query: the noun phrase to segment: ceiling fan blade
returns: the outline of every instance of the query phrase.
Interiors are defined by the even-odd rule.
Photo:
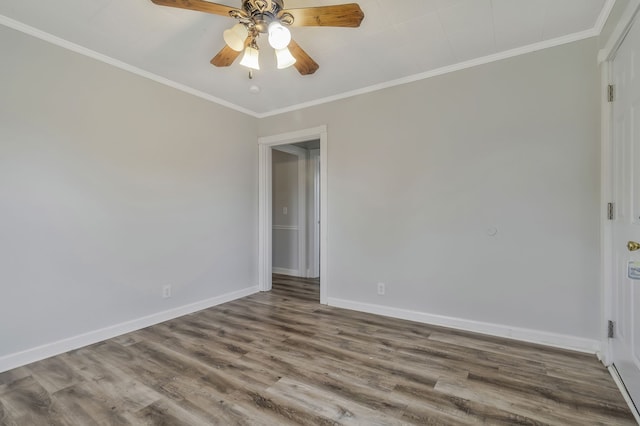
[[[280,12],[279,17],[285,16],[289,13],[293,18],[292,26],[323,26],[346,27],[359,27],[364,18],[364,14],[358,4],[354,3],[349,4],[303,8],[287,9]]]
[[[296,60],[294,65],[295,67],[301,75],[309,75],[315,73],[320,66],[292,39],[288,47],[291,53]]]
[[[225,45],[216,56],[211,59],[211,64],[217,67],[226,67],[230,66],[241,53],[230,48],[229,46]]]
[[[237,11],[243,13],[235,8],[228,6],[201,0],[150,0],[155,4],[159,5],[186,9],[210,13],[229,17],[231,11]]]
[[[211,59],[210,63],[215,66],[220,67],[227,67],[231,65],[243,51],[237,51],[225,44],[225,45],[215,57]],[[249,45],[253,39],[253,38],[250,34],[246,39],[244,43],[245,47]]]

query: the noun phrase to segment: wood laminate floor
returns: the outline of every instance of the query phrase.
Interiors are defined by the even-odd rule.
[[[247,297],[0,374],[0,425],[280,425],[285,424],[328,425],[485,424],[628,425],[636,423],[607,370],[593,356],[318,305],[318,282],[274,276],[274,291]]]

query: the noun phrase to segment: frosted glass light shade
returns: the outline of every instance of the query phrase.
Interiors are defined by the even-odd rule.
[[[259,50],[247,45],[245,49],[243,57],[239,64],[252,69],[259,70]]]
[[[289,30],[278,22],[276,20],[270,24],[268,28],[269,38],[269,44],[275,49],[281,49],[286,48],[289,44],[291,40],[291,34]]]
[[[289,67],[295,64],[296,60],[291,53],[289,49],[285,47],[286,48],[275,50],[276,57],[277,61],[277,69],[284,69]]]
[[[244,24],[238,23],[231,28],[224,31],[223,36],[224,40],[229,47],[234,50],[239,52],[244,49],[245,41],[248,35],[248,31]]]

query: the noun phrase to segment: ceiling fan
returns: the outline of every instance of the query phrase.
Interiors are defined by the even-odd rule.
[[[326,6],[288,9],[284,9],[284,0],[242,0],[242,8],[236,8],[203,0],[151,0],[154,4],[205,12],[235,18],[239,22],[224,32],[225,46],[210,62],[217,67],[229,67],[244,50],[244,54],[240,64],[253,69],[259,69],[257,39],[262,34],[268,34],[269,44],[275,49],[278,69],[282,69],[293,65],[301,75],[313,74],[320,66],[292,39],[288,27],[309,26],[359,27],[365,15],[357,3]]]

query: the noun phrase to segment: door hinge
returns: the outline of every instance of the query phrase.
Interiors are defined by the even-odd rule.
[[[614,338],[615,336],[615,322],[611,320],[609,320],[607,324],[607,334],[608,338]]]
[[[614,203],[611,202],[607,204],[607,216],[608,220],[614,220]]]
[[[610,84],[609,86],[608,84],[607,94],[608,102],[614,102],[615,100],[615,85]]]

